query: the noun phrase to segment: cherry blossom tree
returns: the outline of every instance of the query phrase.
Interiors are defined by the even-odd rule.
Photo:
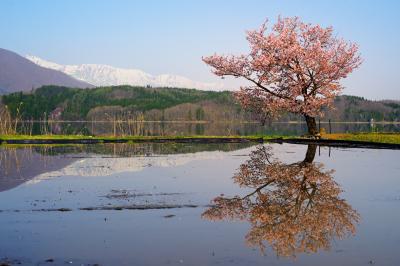
[[[361,64],[361,58],[359,54],[357,45],[334,36],[332,27],[324,28],[318,25],[305,24],[298,17],[290,18],[283,18],[279,17],[275,25],[269,31],[265,22],[259,30],[247,31],[247,39],[250,45],[250,54],[236,56],[230,55],[214,55],[202,58],[204,62],[211,66],[215,74],[222,77],[230,76],[243,78],[249,82],[248,86],[241,87],[235,95],[244,108],[257,112],[263,112],[275,117],[284,111],[302,115],[306,119],[309,135],[317,135],[315,116],[322,116],[321,107],[330,107],[334,99],[343,89],[339,82]]]

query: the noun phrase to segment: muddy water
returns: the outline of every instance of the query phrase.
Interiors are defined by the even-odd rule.
[[[323,148],[301,145],[279,145],[225,144],[221,145],[153,144],[116,144],[106,145],[44,147],[40,146],[24,147],[0,146],[0,263],[12,265],[232,265],[384,265],[400,265],[400,178],[399,151],[381,150]]]

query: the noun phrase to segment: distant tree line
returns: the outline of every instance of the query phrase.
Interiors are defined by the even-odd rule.
[[[29,120],[40,120],[54,118],[61,120],[99,120],[111,117],[121,119],[141,116],[141,120],[158,120],[162,121],[173,120],[179,120],[200,121],[204,120],[215,121],[255,121],[260,119],[260,114],[256,113],[252,114],[242,109],[233,96],[231,92],[225,91],[221,92],[174,88],[153,88],[126,86],[120,86],[100,87],[92,89],[81,89],[53,86],[45,86],[28,93],[19,92],[1,96],[2,106],[6,106],[12,117],[19,116],[20,119]],[[400,121],[400,101],[371,101],[360,97],[343,95],[336,97],[333,104],[335,111],[323,110],[324,115],[323,120],[331,119],[333,121],[380,121]],[[302,117],[287,113],[280,116],[280,121],[302,121]]]

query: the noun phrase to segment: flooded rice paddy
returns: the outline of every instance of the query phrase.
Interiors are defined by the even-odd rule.
[[[123,144],[44,146],[0,146],[0,264],[5,265],[322,265],[400,265],[400,176],[399,151],[389,150],[349,149],[285,144]]]

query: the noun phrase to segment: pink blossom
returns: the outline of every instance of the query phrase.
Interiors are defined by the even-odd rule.
[[[348,42],[334,36],[332,27],[324,28],[320,26],[303,23],[299,18],[283,18],[279,17],[275,25],[268,31],[266,22],[261,26],[259,30],[247,31],[247,39],[250,45],[250,52],[246,55],[235,56],[231,55],[214,55],[202,58],[204,62],[211,66],[215,74],[222,77],[227,76],[241,77],[249,81],[249,85],[241,88],[234,94],[244,107],[257,112],[265,112],[275,116],[282,111],[287,111],[313,117],[320,115],[322,107],[330,107],[334,99],[343,89],[339,81],[344,78],[360,65],[362,61],[356,44]]]

